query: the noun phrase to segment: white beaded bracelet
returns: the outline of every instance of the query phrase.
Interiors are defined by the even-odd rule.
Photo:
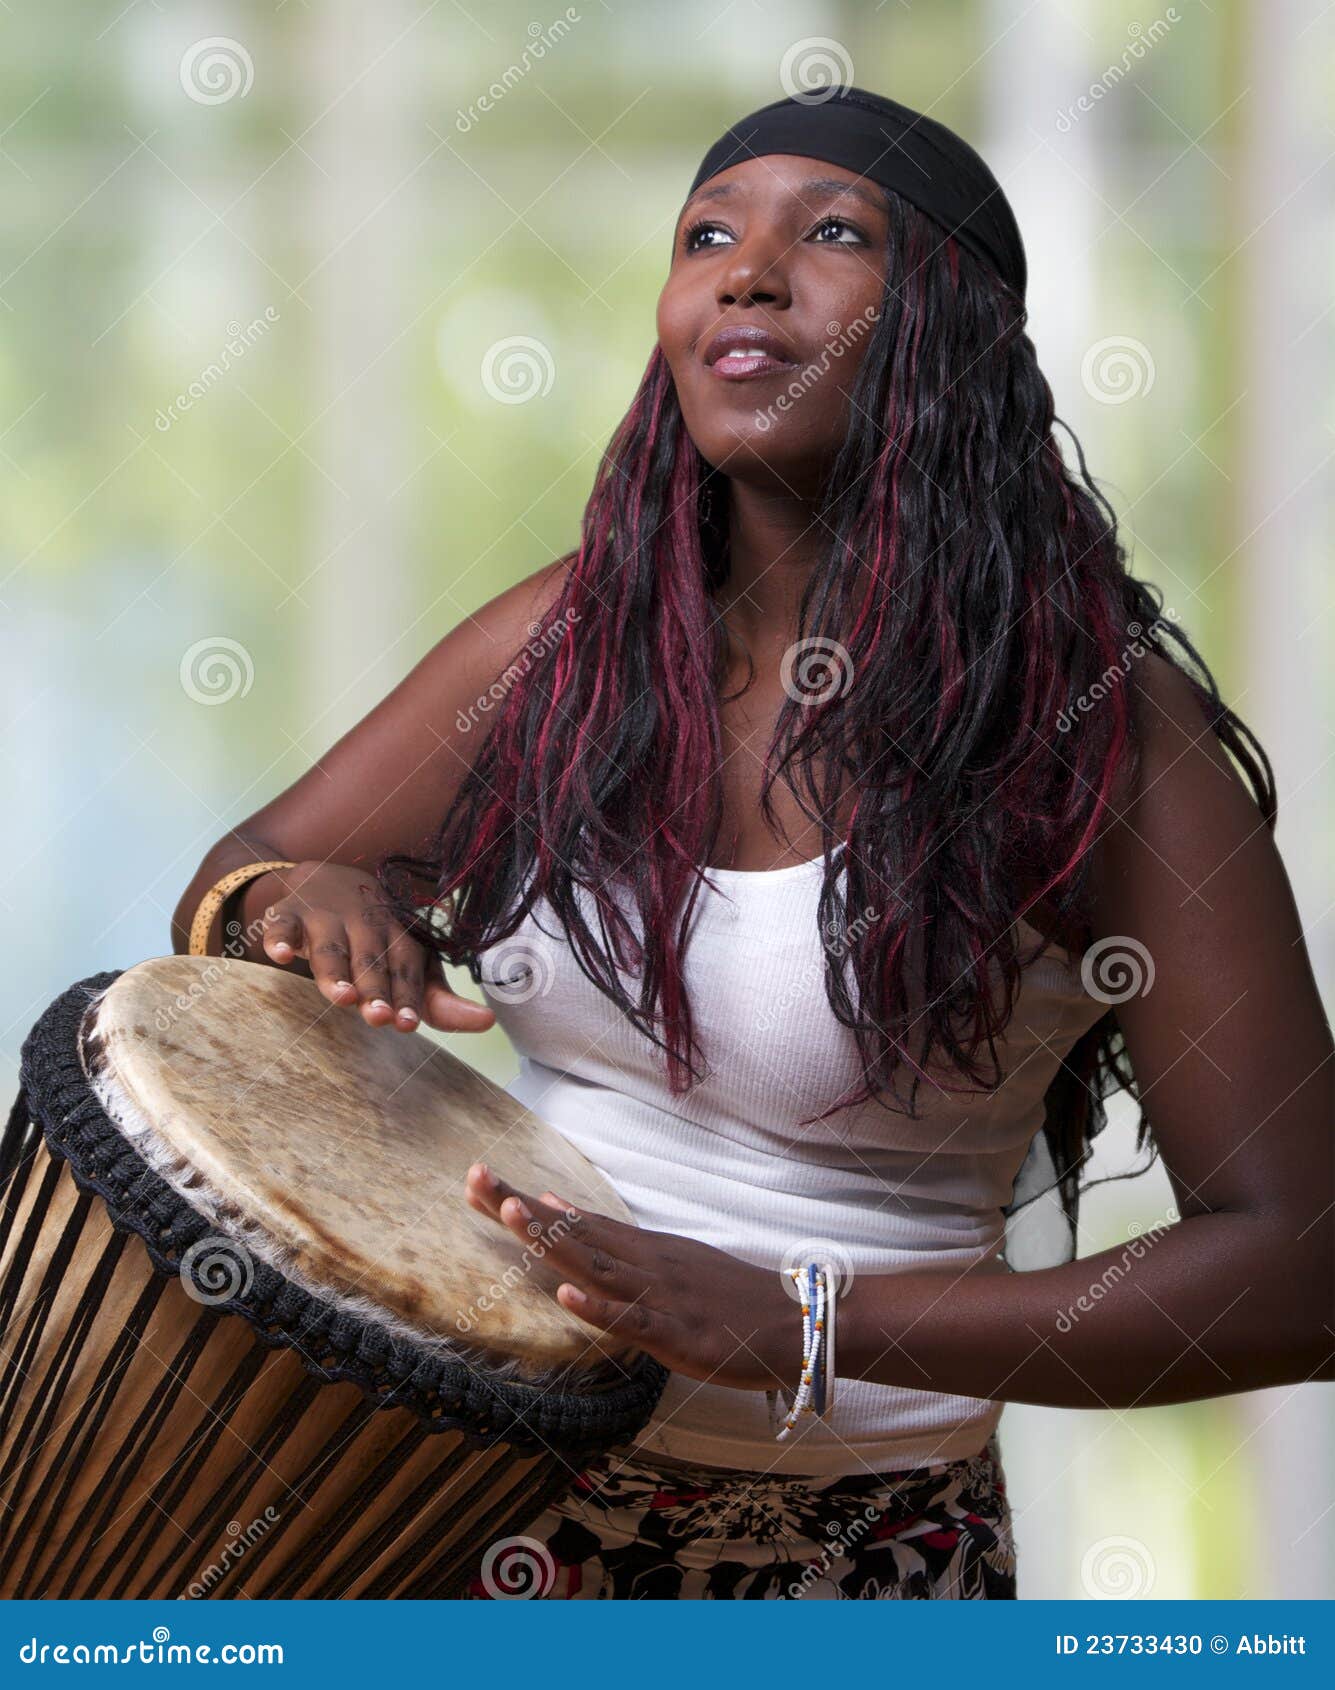
[[[802,1299],[803,1331],[802,1366],[799,1386],[784,1422],[776,1435],[777,1441],[785,1440],[801,1416],[814,1411],[811,1401],[813,1384],[818,1366],[822,1366],[821,1349],[825,1331],[827,1299],[825,1267],[812,1264],[807,1268],[789,1269],[788,1273],[798,1287]],[[815,1280],[814,1307],[811,1300],[810,1283]]]

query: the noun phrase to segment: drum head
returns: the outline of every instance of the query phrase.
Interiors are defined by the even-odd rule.
[[[562,1277],[545,1262],[541,1236],[528,1246],[466,1204],[463,1185],[468,1165],[484,1158],[507,1180],[536,1194],[550,1188],[592,1211],[629,1221],[627,1208],[593,1166],[538,1117],[424,1034],[368,1027],[357,1011],[329,1005],[312,981],[274,967],[213,957],[172,956],[147,960],[123,972],[91,1007],[84,1027],[84,1061],[107,1114],[119,1123],[138,1123],[187,1166],[163,1176],[198,1207],[191,1170],[222,1200],[212,1218],[297,1277],[383,1308],[421,1334],[511,1358],[533,1372],[600,1362],[592,1328],[561,1307],[551,1294]]]

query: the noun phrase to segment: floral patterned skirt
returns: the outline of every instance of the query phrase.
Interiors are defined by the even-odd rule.
[[[540,1516],[523,1535],[492,1544],[468,1593],[472,1598],[619,1599],[1015,1599],[1015,1552],[997,1433],[975,1456],[893,1472],[833,1478],[774,1475],[704,1466],[657,1465],[613,1454],[588,1467],[567,1497]]]

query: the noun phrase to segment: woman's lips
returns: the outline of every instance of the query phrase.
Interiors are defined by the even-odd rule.
[[[796,368],[790,348],[785,341],[764,323],[726,324],[710,339],[703,352],[704,366],[721,379],[731,381],[768,377]]]
[[[722,379],[732,381],[770,375],[789,370],[795,367],[791,362],[777,358],[767,353],[745,350],[737,350],[724,353],[707,366],[711,373]]]

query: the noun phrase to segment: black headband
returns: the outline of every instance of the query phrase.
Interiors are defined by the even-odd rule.
[[[988,265],[1023,298],[1027,280],[1026,259],[1019,228],[1002,188],[985,162],[963,139],[941,123],[885,97],[853,87],[840,86],[816,96],[792,97],[771,103],[739,121],[708,150],[691,186],[691,193],[716,174],[747,159],[779,153],[810,157],[839,165],[902,195]]]

